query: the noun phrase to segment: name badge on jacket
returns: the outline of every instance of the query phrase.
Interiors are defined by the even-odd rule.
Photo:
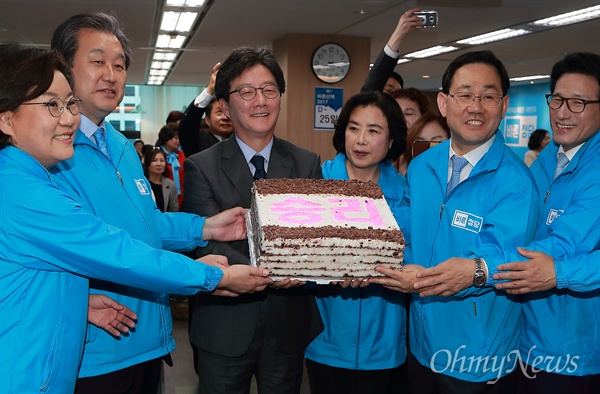
[[[481,229],[483,222],[483,218],[467,212],[456,210],[453,217],[452,224],[453,227],[457,227],[472,232],[479,233]]]
[[[141,195],[149,195],[150,193],[150,189],[144,179],[135,179],[135,182],[138,189]]]

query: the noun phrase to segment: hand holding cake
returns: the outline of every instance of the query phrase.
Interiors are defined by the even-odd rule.
[[[221,241],[225,242],[246,239],[245,216],[247,209],[236,207],[224,211],[211,217],[206,218],[202,236],[204,241],[213,240]]]
[[[223,271],[223,276],[216,289],[212,294],[217,295],[234,297],[242,294],[263,291],[269,285],[274,282],[268,276],[270,272],[266,269],[237,264],[227,267],[220,267]]]

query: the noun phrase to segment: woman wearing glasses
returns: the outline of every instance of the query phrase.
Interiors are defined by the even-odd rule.
[[[81,205],[55,185],[52,172],[54,165],[73,156],[73,139],[79,123],[78,99],[73,97],[71,72],[59,54],[13,44],[0,44],[0,224],[0,393],[65,393],[74,391],[86,333],[86,319],[116,336],[132,327],[135,314],[104,296],[90,296],[88,315],[88,276],[150,290],[176,294],[193,294],[199,290],[225,289],[236,291],[231,285],[249,282],[252,267],[241,267],[248,275],[236,274],[229,268],[210,267],[180,255],[151,248],[131,238],[122,230],[106,225],[93,214],[93,207]],[[211,218],[206,220],[203,232],[221,230],[225,222]],[[212,263],[227,262],[222,256],[213,256]]]
[[[38,242],[35,235],[29,237],[21,231],[11,231],[19,221],[28,221],[35,227],[51,218],[33,206],[27,206],[31,214],[22,217],[22,207],[10,204],[16,200],[45,199],[47,209],[53,209],[53,203],[45,193],[50,184],[47,169],[59,161],[70,158],[73,154],[72,138],[79,123],[78,99],[73,97],[69,84],[71,79],[68,68],[57,54],[34,49],[24,49],[14,44],[1,44],[0,56],[3,60],[0,66],[0,154],[2,209],[2,246],[0,250],[0,354],[0,392],[23,392],[25,387],[36,387],[39,391],[68,387],[61,384],[49,386],[51,382],[64,379],[74,382],[85,335],[86,319],[116,336],[134,326],[135,314],[127,308],[102,295],[90,295],[88,304],[88,280],[66,272],[46,261],[44,254],[53,252],[49,246],[41,254],[33,244]],[[59,371],[63,376],[57,380],[52,374]],[[22,192],[15,197],[16,189]],[[12,350],[18,346],[18,354]]]

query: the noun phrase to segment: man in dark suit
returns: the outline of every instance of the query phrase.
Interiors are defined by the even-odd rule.
[[[283,73],[271,52],[265,48],[242,47],[237,49],[224,61],[217,75],[215,90],[222,110],[231,120],[235,131],[233,137],[187,159],[184,165],[186,173],[186,192],[184,204],[187,211],[206,214],[217,213],[234,206],[250,207],[252,182],[259,178],[321,178],[320,156],[273,136],[280,109],[281,95],[286,87]],[[198,369],[201,393],[248,393],[252,376],[256,377],[259,393],[298,393],[302,382],[304,349],[323,327],[315,301],[298,282],[287,279],[261,294],[238,297],[226,303],[214,296],[198,297],[192,321],[191,340],[198,349]],[[230,242],[210,242],[200,254],[222,253],[235,263],[243,262],[249,264],[248,241]]]
[[[422,10],[418,8],[408,10],[402,14],[395,29],[389,39],[386,45],[380,53],[370,70],[366,80],[360,91],[382,91],[388,93],[404,88],[404,82],[402,78],[398,73],[394,72],[398,59],[402,40],[409,34],[415,30],[423,27],[422,19],[414,15],[414,12]]]
[[[217,63],[214,67],[209,84],[189,105],[179,125],[179,134],[180,142],[183,152],[187,157],[204,150],[221,141],[230,137],[233,131],[231,121],[223,113],[215,96],[215,86],[216,76],[221,64]],[[206,113],[205,120],[208,130],[202,130],[200,126],[202,122],[202,118]]]

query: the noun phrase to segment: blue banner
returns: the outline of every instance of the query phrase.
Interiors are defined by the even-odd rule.
[[[315,100],[314,123],[314,129],[319,130],[334,130],[334,126],[340,114],[343,103],[343,88],[315,87]]]
[[[544,83],[540,84],[516,86],[509,89],[509,106],[505,116],[499,128],[503,133],[507,146],[511,147],[519,157],[523,158],[525,154],[528,150],[527,145],[530,136],[533,131],[537,129],[544,129],[552,133],[549,117],[549,109],[546,103],[545,94],[550,93],[550,83]]]

